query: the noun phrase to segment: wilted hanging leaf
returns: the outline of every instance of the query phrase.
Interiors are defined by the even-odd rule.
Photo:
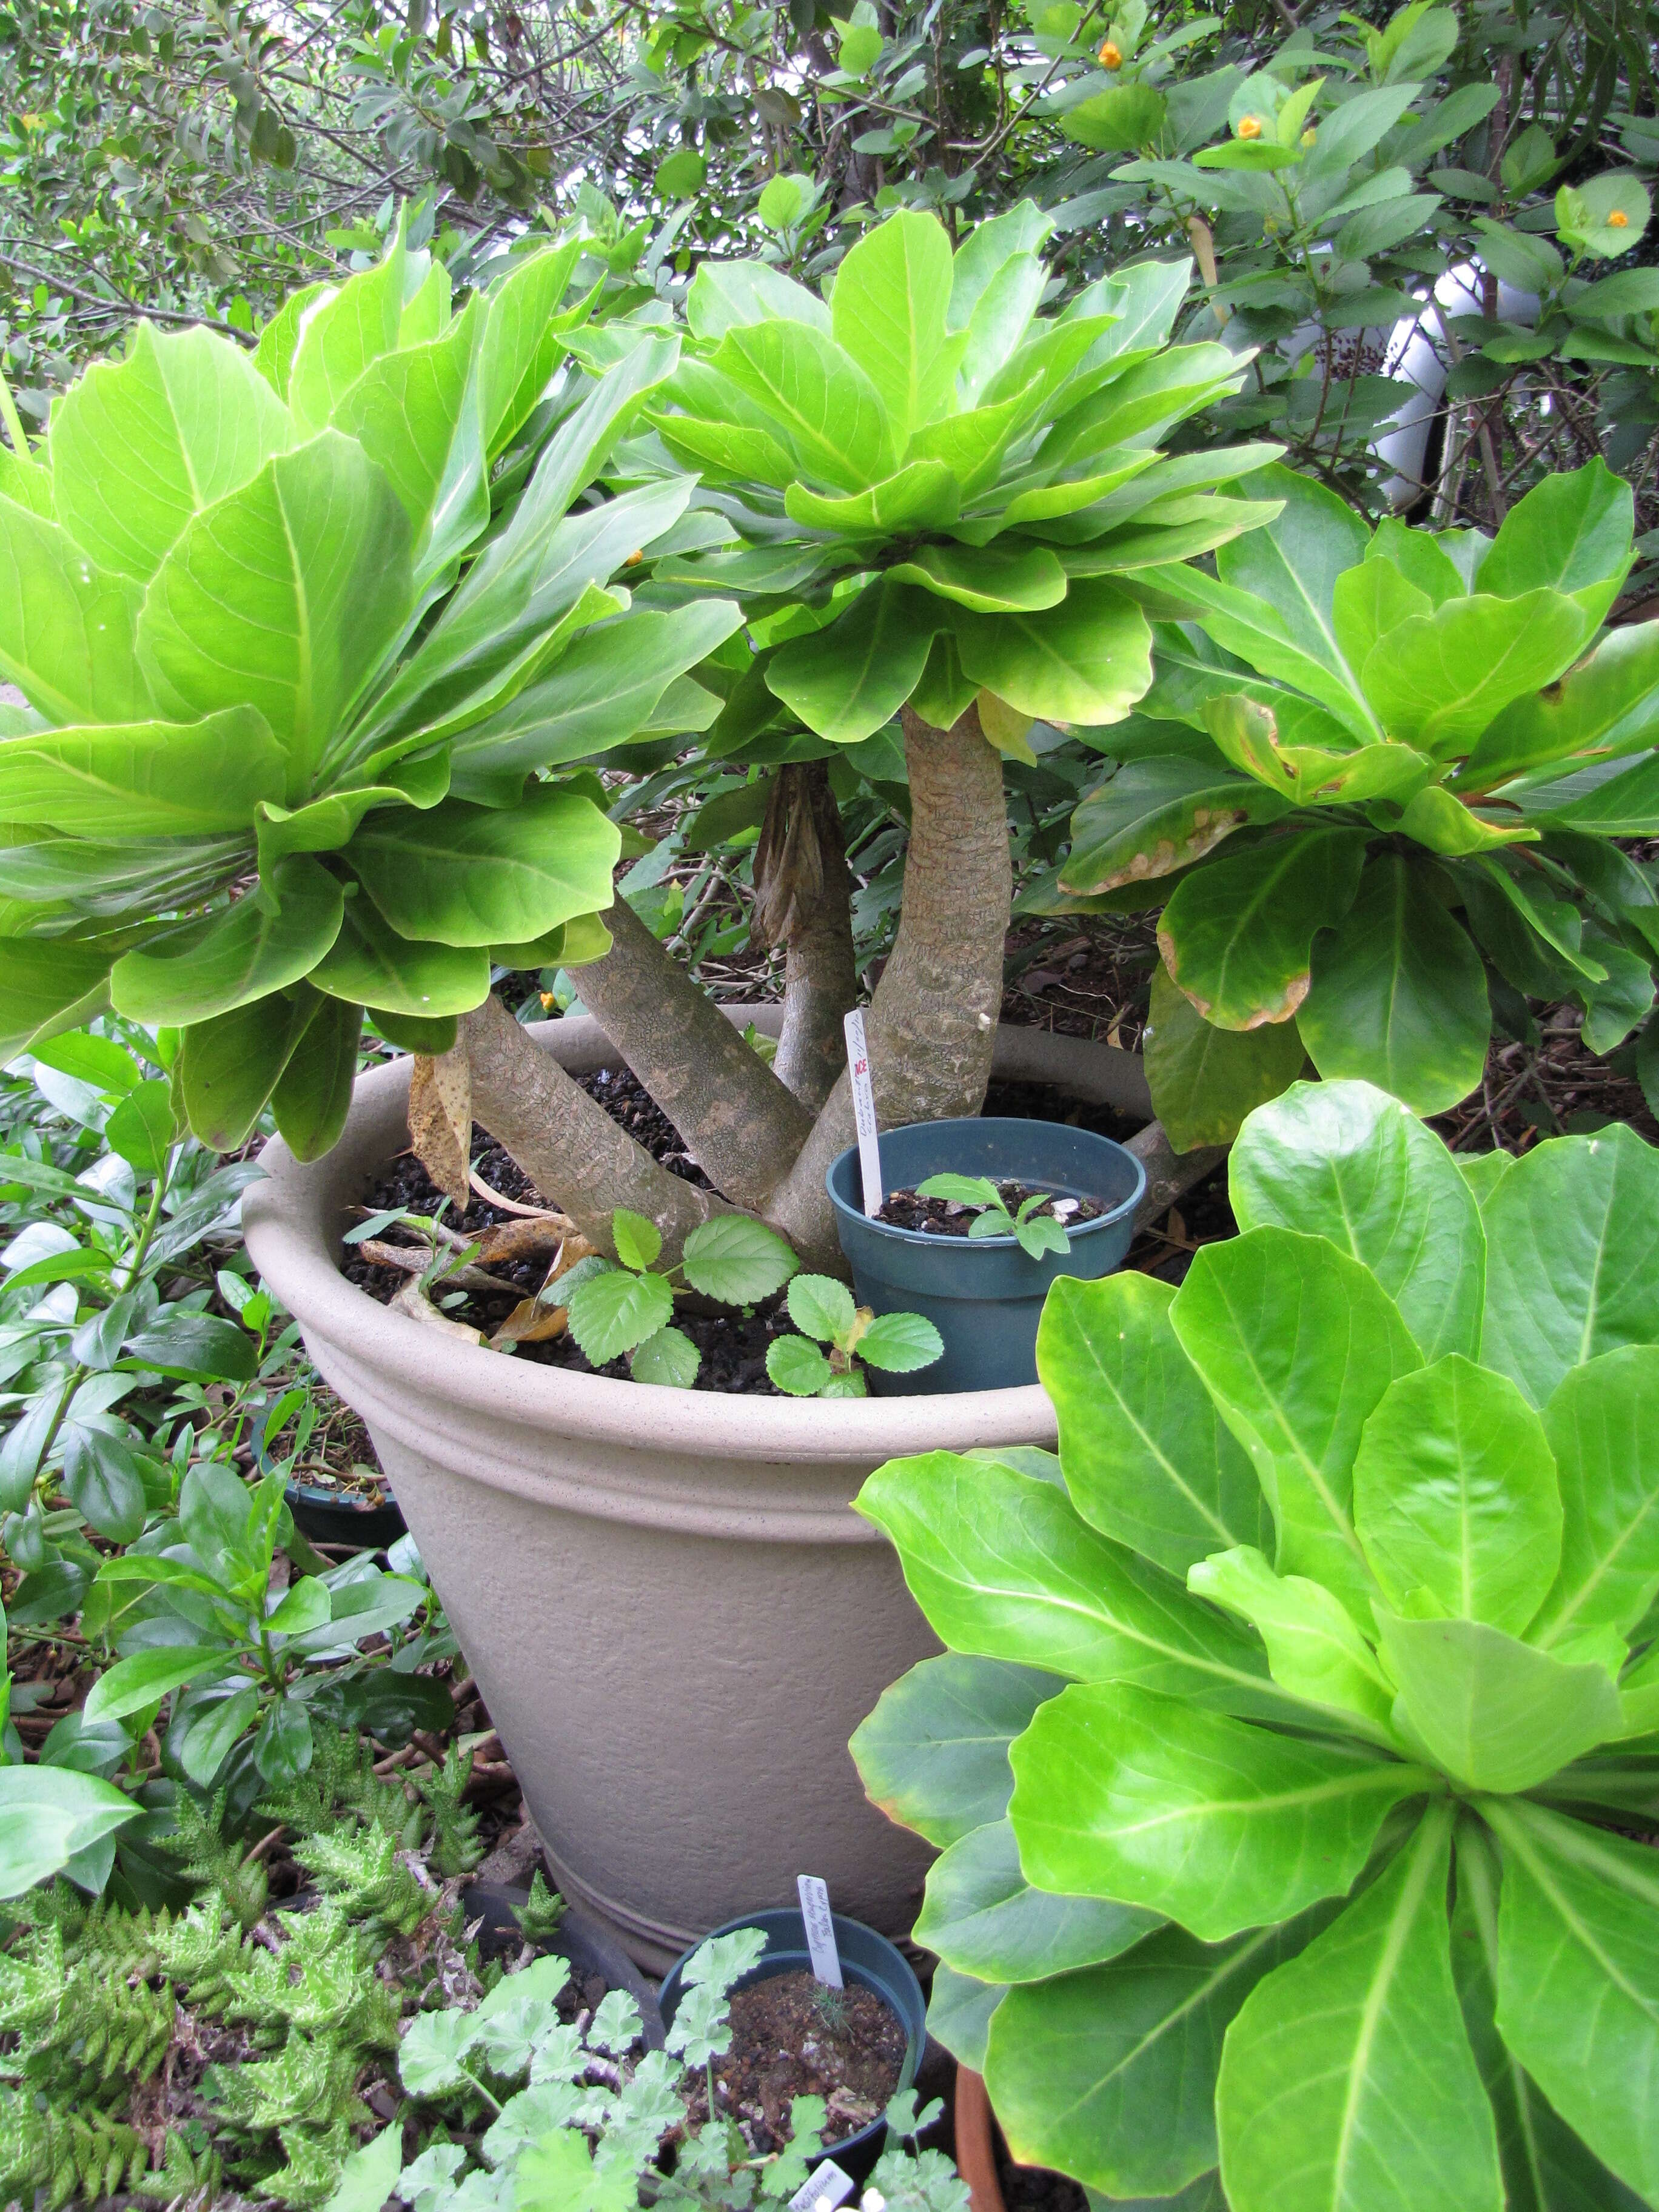
[[[440,1312],[425,1296],[418,1277],[411,1276],[391,1302],[390,1310],[421,1322],[478,1345],[483,1345],[485,1340],[481,1331],[467,1324],[453,1321]]]
[[[409,1125],[413,1149],[435,1184],[447,1193],[459,1208],[465,1210],[471,1202],[469,1170],[471,1122],[470,1067],[464,1048],[435,1057],[416,1055],[411,1078],[409,1104]]]
[[[546,1341],[563,1334],[568,1326],[568,1309],[549,1302],[549,1289],[582,1259],[594,1255],[595,1249],[577,1233],[565,1237],[538,1295],[520,1301],[496,1330],[490,1340],[491,1348],[500,1349],[511,1343]]]

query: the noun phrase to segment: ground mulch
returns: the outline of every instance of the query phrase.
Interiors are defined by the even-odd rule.
[[[842,1991],[829,1989],[804,1969],[764,1978],[738,1989],[731,2001],[732,2046],[714,2064],[716,2102],[722,2116],[735,2118],[755,2151],[763,2154],[789,2141],[790,2102],[798,2095],[820,2095],[828,2107],[823,2137],[828,2146],[843,2140],[878,2118],[898,2084],[908,2042],[903,2027],[890,2006],[872,1990],[850,1983]],[[690,2124],[695,2127],[708,2118],[706,2092],[699,2091],[690,2104]]]

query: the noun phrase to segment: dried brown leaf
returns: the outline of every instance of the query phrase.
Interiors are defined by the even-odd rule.
[[[471,1112],[470,1068],[464,1047],[436,1057],[416,1055],[411,1078],[409,1103],[409,1125],[413,1148],[434,1183],[450,1197],[458,1208],[465,1210],[471,1201],[470,1170]]]

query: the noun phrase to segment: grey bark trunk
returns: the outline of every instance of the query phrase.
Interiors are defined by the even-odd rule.
[[[774,779],[754,866],[755,902],[750,934],[755,944],[787,945],[783,1024],[773,1065],[775,1075],[814,1114],[830,1096],[844,1061],[843,1016],[856,1002],[856,977],[851,917],[851,884],[841,819],[824,762],[782,766]]]

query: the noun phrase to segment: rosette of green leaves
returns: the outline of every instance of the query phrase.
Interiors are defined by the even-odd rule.
[[[1631,564],[1632,491],[1597,461],[1541,483],[1513,507],[1496,536],[1366,526],[1332,493],[1275,466],[1249,488],[1284,502],[1274,522],[1219,551],[1215,576],[1182,568],[1154,579],[1159,611],[1158,678],[1120,753],[1121,764],[1078,808],[1060,886],[1114,905],[1163,906],[1148,1069],[1158,1111],[1179,1146],[1227,1140],[1249,1108],[1294,1080],[1307,1054],[1322,1075],[1376,1082],[1423,1114],[1447,1108],[1480,1083],[1496,1008],[1522,1035],[1530,1018],[1519,994],[1579,1005],[1591,1048],[1610,1051],[1650,1010],[1659,909],[1649,873],[1612,841],[1659,831],[1659,622],[1598,633]]]
[[[1261,446],[1164,458],[1158,440],[1240,381],[1247,359],[1215,344],[1170,347],[1167,336],[1188,286],[1191,264],[1146,264],[1086,287],[1054,316],[1037,312],[1051,277],[1039,253],[1050,222],[1024,203],[975,229],[957,252],[933,216],[900,211],[867,233],[840,264],[829,303],[766,264],[705,264],[690,286],[687,355],[647,412],[670,456],[701,473],[710,532],[705,547],[659,562],[659,580],[738,594],[763,629],[764,647],[714,732],[719,750],[793,717],[834,744],[866,740],[908,703],[924,721],[947,728],[978,698],[988,737],[1019,753],[1031,719],[1091,723],[1118,720],[1150,682],[1150,633],[1118,580],[1126,571],[1199,554],[1266,520],[1273,503],[1214,493],[1265,458]]]
[[[915,1935],[944,1960],[931,2025],[985,2077],[1015,2157],[1065,2169],[1108,2197],[1274,2212],[1430,2203],[1474,2211],[1659,2202],[1659,2140],[1636,2083],[1659,2061],[1658,1876],[1641,1832],[1658,1812],[1659,1279],[1647,1227],[1659,1202],[1659,1157],[1626,1128],[1460,1163],[1401,1105],[1365,1084],[1300,1085],[1247,1121],[1229,1169],[1240,1237],[1202,1249],[1179,1291],[1135,1273],[1054,1286],[1040,1328],[1038,1370],[1058,1413],[1059,1453],[928,1454],[878,1469],[858,1504],[895,1541],[909,1586],[947,1650],[890,1689],[853,1747],[872,1798],[942,1847]]]
[[[401,228],[381,263],[341,284],[298,294],[266,328],[253,358],[210,332],[136,327],[125,357],[92,368],[56,406],[46,446],[0,480],[0,669],[29,702],[7,714],[0,751],[0,1047],[7,1055],[110,1003],[136,1020],[185,1030],[179,1084],[192,1128],[222,1149],[242,1143],[268,1097],[291,1145],[309,1158],[331,1143],[349,1101],[362,1009],[410,1042],[436,1047],[488,990],[492,961],[538,964],[558,951],[561,929],[607,907],[618,842],[592,779],[529,780],[634,732],[684,669],[726,637],[738,617],[727,602],[645,611],[612,580],[678,520],[690,487],[665,482],[580,506],[629,416],[676,361],[672,336],[641,333],[597,382],[559,367],[586,305],[561,308],[578,246],[531,253],[454,313],[446,270],[407,247]]]

